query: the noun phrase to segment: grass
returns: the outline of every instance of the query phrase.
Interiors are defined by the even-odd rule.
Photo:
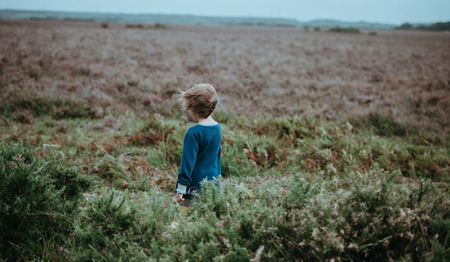
[[[0,48],[11,47],[14,52],[3,52],[0,81],[5,90],[2,94],[0,133],[2,143],[25,141],[30,144],[36,158],[46,158],[50,144],[57,157],[94,183],[80,203],[77,216],[72,219],[62,235],[22,247],[25,251],[5,260],[109,260],[208,261],[247,261],[255,257],[262,246],[261,259],[265,261],[320,261],[329,259],[349,261],[428,260],[444,261],[449,257],[448,236],[448,208],[449,157],[448,120],[445,113],[448,108],[448,54],[434,46],[448,47],[447,36],[429,33],[423,40],[416,35],[395,36],[385,32],[375,38],[368,35],[292,33],[289,28],[250,28],[251,35],[239,28],[205,28],[172,26],[149,34],[109,24],[117,33],[99,28],[98,23],[79,31],[72,23],[36,24],[33,29],[41,33],[47,25],[54,29],[53,41],[34,34],[27,22],[2,22],[0,32],[6,41]],[[173,197],[184,133],[193,124],[178,104],[176,92],[198,81],[214,83],[222,100],[213,116],[223,128],[221,190],[209,183],[194,207],[185,215],[176,206]],[[32,46],[23,36],[35,37]],[[408,45],[411,54],[405,54],[403,45]],[[14,39],[22,45],[12,45]],[[421,56],[431,52],[436,55]]]
[[[411,256],[436,256],[448,249],[443,238],[433,239],[433,232],[446,232],[445,189],[449,177],[448,154],[445,147],[410,144],[406,136],[381,136],[370,128],[362,132],[348,124],[336,124],[312,117],[298,117],[273,120],[256,119],[244,121],[239,118],[229,120],[223,127],[222,194],[214,186],[209,187],[189,214],[182,231],[170,231],[170,225],[179,214],[171,196],[175,182],[179,159],[172,157],[181,154],[181,141],[186,125],[181,122],[168,121],[151,116],[145,120],[130,112],[126,118],[117,118],[125,121],[123,131],[114,131],[114,125],[109,124],[112,117],[101,120],[91,119],[94,129],[79,120],[52,120],[47,117],[38,118],[35,130],[26,131],[19,137],[28,141],[36,131],[55,134],[39,141],[36,154],[41,154],[40,143],[55,143],[56,136],[62,147],[58,149],[74,166],[77,162],[84,174],[97,180],[94,191],[101,197],[86,201],[74,233],[79,236],[64,247],[64,253],[77,259],[93,257],[104,261],[117,257],[133,259],[183,259],[206,260],[219,257],[225,261],[239,258],[251,259],[259,247],[264,246],[263,260],[275,260],[301,257],[308,259],[346,257],[353,260],[363,259],[367,254],[380,259],[384,257],[400,258]],[[134,143],[132,139],[136,133],[163,134],[169,129],[171,133],[156,143]],[[23,129],[26,125],[18,122],[6,129],[1,130],[4,140],[16,140],[10,131]],[[158,213],[170,206],[170,210],[158,216],[148,215],[149,209],[140,205],[153,205]],[[408,216],[420,217],[415,211],[429,214],[426,220],[411,220],[402,215],[405,211]],[[55,132],[55,126],[70,125],[64,132]],[[83,140],[69,140],[78,134],[85,136]],[[421,222],[427,225],[424,232],[419,232]],[[412,251],[419,245],[424,247],[418,253]],[[360,232],[351,238],[347,232]],[[107,143],[115,139],[111,150]],[[111,229],[99,229],[105,225],[111,225]],[[373,228],[366,228],[371,223],[376,223]],[[399,248],[398,243],[404,243],[405,248]],[[393,208],[387,203],[397,203]],[[227,224],[223,228],[217,224]]]

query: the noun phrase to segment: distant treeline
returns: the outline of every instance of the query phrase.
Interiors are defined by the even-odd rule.
[[[34,11],[20,10],[0,10],[0,19],[11,20],[23,20],[27,19],[34,20],[57,20],[80,21],[93,21],[106,23],[110,23],[114,22],[130,24],[162,24],[169,25],[173,24],[186,25],[215,25],[238,26],[270,26],[300,28],[306,26],[312,28],[332,28],[338,26],[342,28],[352,27],[362,29],[393,29],[396,25],[377,23],[370,23],[362,21],[353,22],[325,19],[321,19],[309,21],[298,21],[297,19],[281,18],[251,17],[220,17],[187,15],[151,14],[133,14],[111,13],[79,12]]]
[[[439,22],[429,25],[417,25],[415,26],[409,23],[405,23],[398,27],[396,27],[396,29],[407,30],[417,30],[436,31],[450,31],[450,22]]]

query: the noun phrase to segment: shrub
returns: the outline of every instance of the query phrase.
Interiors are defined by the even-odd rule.
[[[330,32],[347,33],[360,33],[360,30],[358,28],[350,27],[341,27],[337,26],[337,27],[330,28],[329,30]]]
[[[439,23],[435,23],[428,26],[425,26],[424,30],[439,31],[450,31],[450,22],[437,22]],[[423,28],[418,28],[421,29]]]
[[[210,181],[203,184],[202,189],[202,195],[197,198],[196,202],[182,222],[177,230],[172,233],[170,239],[164,242],[163,250],[165,259],[174,260],[210,261],[214,259],[220,261],[248,261],[259,246],[266,244],[271,246],[271,242],[277,231],[278,225],[284,222],[283,209],[278,200],[273,201],[273,189],[268,191],[270,185],[263,185],[261,191],[253,192],[243,184],[235,185],[231,183],[222,183],[222,190]],[[178,247],[174,250],[166,247],[171,246]],[[261,200],[256,200],[259,196]]]
[[[261,245],[265,247],[262,257],[265,261],[296,260],[314,261],[338,259],[353,261],[385,261],[389,257],[396,260],[409,259],[418,261],[427,256],[432,257],[445,256],[448,230],[445,193],[438,190],[428,181],[422,181],[418,184],[398,184],[398,172],[389,174],[378,167],[353,179],[325,179],[305,173],[294,175],[283,188],[272,182],[265,182],[251,188],[243,184],[234,184],[230,182],[222,182],[221,189],[212,182],[203,183],[202,195],[197,198],[195,204],[189,211],[186,217],[182,217],[177,229],[168,233],[167,238],[152,239],[152,247],[159,247],[153,254],[153,259],[209,261],[214,258],[221,261],[234,261],[238,255],[247,262]]]
[[[395,28],[395,29],[408,30],[417,30],[436,31],[450,31],[450,22],[437,22],[439,23],[428,24],[424,24],[415,26],[409,23],[405,23],[400,26]]]
[[[386,117],[375,114],[371,114],[367,116],[351,119],[350,121],[358,131],[369,130],[370,132],[382,137],[371,136],[368,140],[362,136],[356,136],[349,138],[340,138],[337,143],[333,143],[334,147],[340,151],[344,150],[354,156],[356,161],[360,163],[365,161],[368,164],[378,163],[383,168],[387,170],[400,170],[403,175],[410,177],[426,177],[443,180],[448,179],[449,170],[447,162],[448,156],[448,152],[435,147],[428,140],[438,145],[443,144],[438,135],[431,132],[425,133],[417,127],[398,123],[390,117]],[[356,140],[361,142],[358,144],[353,142]],[[427,136],[427,141],[423,138]],[[348,141],[342,144],[346,140]]]
[[[126,24],[126,28],[134,28],[143,29],[144,27],[144,25],[140,24]]]
[[[414,27],[412,24],[408,23],[403,23],[405,24],[400,25],[402,26],[396,27],[396,29],[409,30],[413,29]]]
[[[164,24],[158,23],[155,23],[154,26],[155,29],[165,29],[168,27]]]
[[[164,231],[167,227],[169,223],[173,221],[175,214],[175,205],[169,206],[167,197],[160,196],[156,190],[153,190],[150,197],[145,198],[141,203],[135,203],[135,201],[131,201],[129,195],[113,191],[109,193],[103,192],[104,194],[90,203],[83,212],[83,216],[79,217],[75,232],[75,236],[71,244],[73,256],[77,260],[87,260],[116,261],[121,260],[146,261],[152,258],[159,258],[163,250],[162,246],[156,246],[157,243],[162,243]]]
[[[124,189],[128,187],[130,180],[128,176],[127,177],[128,172],[128,168],[119,160],[108,154],[105,155],[97,160],[93,167],[93,173],[96,174],[106,182],[114,187]]]
[[[0,259],[29,260],[34,256],[49,255],[45,252],[51,252],[49,245],[59,245],[73,228],[73,219],[77,214],[82,192],[88,189],[90,182],[75,170],[67,167],[57,160],[55,155],[43,159],[35,157],[29,146],[20,142],[16,145],[12,143],[0,145],[0,161],[1,165],[0,174],[0,201],[1,205],[0,214]]]
[[[234,132],[229,131],[225,131],[223,134],[221,159],[222,175],[225,177],[238,177],[244,175],[249,175],[254,174],[257,169],[252,167],[248,157],[244,150],[247,145],[245,141],[246,139],[242,134],[238,134]]]
[[[387,116],[383,116],[379,114],[375,113],[368,114],[369,115],[351,119],[350,122],[355,128],[362,129],[371,129],[376,134],[380,136],[404,136],[410,133],[417,133],[416,129],[406,125],[401,124],[397,122],[391,117]]]
[[[152,115],[148,120],[146,120],[145,126],[141,129],[137,131],[129,138],[129,142],[134,145],[154,145],[159,146],[161,142],[165,142],[170,134],[175,130],[174,126]]]
[[[133,133],[128,140],[130,144],[134,145],[151,147],[148,152],[149,161],[153,166],[160,167],[164,167],[168,165],[179,165],[182,153],[182,145],[185,129],[181,128],[177,128],[171,123],[163,120],[152,115],[149,119],[146,120],[144,127]]]
[[[117,196],[117,193],[113,191],[111,194],[97,198],[88,206],[84,214],[83,224],[78,224],[75,232],[76,236],[74,244],[79,250],[75,255],[77,260],[86,260],[90,259],[99,260],[114,260],[119,257],[124,258],[130,256],[132,252],[134,256],[139,255],[133,249],[133,244],[129,239],[136,222],[135,219],[136,209],[133,207],[125,206],[126,196]]]
[[[294,245],[295,247],[288,255],[292,257],[300,257],[305,260],[330,259],[344,258],[352,261],[380,261],[389,258],[397,260],[407,258],[418,261],[432,251],[430,243],[435,243],[434,237],[439,236],[438,244],[443,246],[447,236],[445,223],[439,222],[440,227],[432,224],[446,214],[441,212],[446,203],[440,203],[431,199],[435,198],[442,199],[444,193],[438,193],[428,180],[420,182],[419,187],[395,183],[399,174],[393,173],[388,175],[379,169],[375,169],[368,173],[361,175],[360,180],[343,180],[307,181],[293,177],[291,197],[289,204],[289,223],[282,225],[280,231],[285,233],[280,239],[284,246]],[[307,202],[302,198],[292,194],[298,194],[303,191],[307,196]],[[440,233],[435,235],[437,229]]]
[[[49,115],[56,119],[75,118],[95,118],[99,116],[95,109],[80,102],[72,99],[66,99],[54,97],[44,97],[34,94],[28,94],[21,93],[19,94],[14,94],[4,99],[0,106],[0,113],[1,113],[7,116],[11,116],[15,113],[15,118],[20,122],[28,122],[24,119],[28,118],[37,117],[45,115]]]

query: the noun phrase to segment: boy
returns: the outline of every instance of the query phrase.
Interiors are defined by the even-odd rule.
[[[183,145],[183,150],[176,188],[176,201],[182,206],[190,206],[194,204],[192,192],[197,191],[200,193],[202,181],[216,179],[221,173],[221,165],[220,161],[221,151],[221,138],[222,134],[220,124],[215,121],[211,116],[219,99],[213,86],[209,84],[196,84],[185,92],[181,92],[180,102],[185,110],[189,111],[192,117],[198,124],[189,128],[185,135]]]

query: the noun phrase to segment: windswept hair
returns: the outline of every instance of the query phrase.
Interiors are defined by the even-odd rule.
[[[183,106],[184,110],[189,110],[193,112],[197,116],[203,118],[207,118],[214,110],[219,100],[216,91],[212,85],[208,84],[201,83],[193,86],[186,91],[185,92],[181,91],[180,92],[181,97],[180,98],[181,105]]]

